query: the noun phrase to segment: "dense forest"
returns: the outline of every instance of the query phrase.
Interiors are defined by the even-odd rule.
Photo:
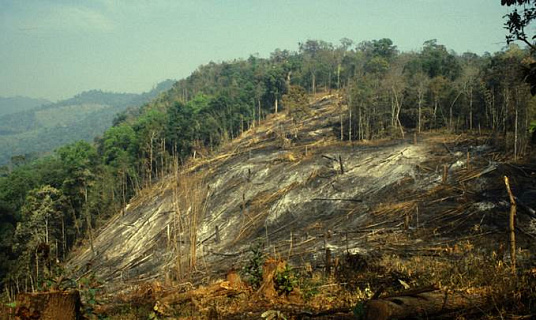
[[[66,145],[56,150],[54,154],[29,163],[13,158],[9,166],[4,167],[0,180],[0,275],[3,287],[9,285],[21,290],[38,287],[54,273],[54,268],[43,263],[48,255],[63,262],[71,249],[82,241],[92,241],[95,228],[122,209],[132,197],[192,157],[206,156],[224,143],[255,126],[271,113],[287,112],[299,121],[299,112],[308,112],[303,105],[306,94],[339,94],[350,108],[340,114],[340,125],[335,130],[341,140],[371,140],[389,137],[403,138],[410,132],[445,130],[450,132],[485,131],[497,137],[506,151],[516,158],[524,153],[530,140],[530,129],[535,110],[529,86],[522,81],[522,66],[532,63],[529,53],[512,44],[499,53],[479,55],[471,53],[457,54],[434,40],[426,41],[419,52],[400,52],[389,38],[356,43],[346,38],[336,44],[315,40],[300,43],[297,51],[276,50],[267,58],[252,56],[246,59],[202,65],[187,78],[176,82],[171,89],[138,109],[130,109],[117,115],[112,126],[94,144],[82,141]]]

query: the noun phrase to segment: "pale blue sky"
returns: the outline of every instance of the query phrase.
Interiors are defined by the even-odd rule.
[[[263,0],[0,0],[0,96],[21,95],[55,100],[69,97],[82,91],[93,89],[122,92],[140,92],[150,90],[155,83],[170,78],[179,79],[187,76],[200,65],[205,63],[246,57],[256,53],[265,58],[277,48],[296,50],[298,43],[310,39],[320,39],[338,44],[340,38],[347,37],[357,42],[388,37],[403,51],[419,50],[424,41],[434,39],[459,53],[467,51],[479,53],[500,51],[505,44],[504,16],[508,9],[501,6],[499,0]]]

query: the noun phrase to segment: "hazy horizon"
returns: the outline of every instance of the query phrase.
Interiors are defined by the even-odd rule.
[[[401,51],[418,51],[426,40],[435,39],[449,49],[461,53],[469,51],[479,54],[500,51],[506,44],[503,16],[509,11],[498,1],[477,0],[469,1],[414,0],[382,2],[374,1],[294,1],[290,3],[280,0],[267,2],[203,0],[199,1],[145,0],[84,0],[74,3],[68,0],[29,0],[23,1],[0,0],[0,96],[23,96],[57,101],[87,90],[98,89],[105,91],[136,93],[148,91],[161,80],[185,78],[201,64],[249,57],[256,54],[265,58],[277,48],[296,51],[299,43],[311,39],[325,40],[337,45],[342,37],[349,38],[356,42],[390,37]]]

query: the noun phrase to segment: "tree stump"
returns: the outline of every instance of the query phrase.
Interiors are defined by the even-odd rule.
[[[258,291],[259,294],[266,299],[271,300],[278,296],[278,294],[275,288],[275,284],[274,280],[276,272],[284,270],[286,264],[284,261],[273,259],[267,259],[263,266],[263,279],[260,287]]]
[[[43,320],[66,320],[81,319],[80,305],[81,307],[80,295],[78,291],[71,291],[69,292],[50,292],[28,293],[19,294],[17,297],[17,305],[15,313],[15,319],[20,320],[40,319]]]

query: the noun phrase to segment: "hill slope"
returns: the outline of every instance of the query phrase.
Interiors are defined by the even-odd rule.
[[[94,241],[95,256],[88,246],[72,257],[69,266],[75,269],[86,265],[109,285],[124,286],[124,281],[138,281],[158,278],[190,276],[197,279],[207,274],[220,275],[233,268],[241,268],[250,247],[259,239],[264,242],[266,252],[300,264],[309,263],[315,268],[324,265],[323,253],[327,247],[336,255],[349,252],[371,255],[381,252],[432,252],[456,239],[472,235],[474,224],[479,226],[480,234],[502,232],[506,226],[505,219],[495,219],[497,208],[505,206],[498,196],[503,190],[496,172],[505,169],[487,159],[490,149],[477,139],[446,143],[450,139],[429,135],[420,136],[418,144],[405,140],[386,142],[375,145],[342,143],[336,139],[340,108],[335,97],[327,97],[313,103],[310,117],[297,122],[282,114],[273,116],[262,125],[246,132],[213,158],[194,161],[174,176],[169,176],[133,200],[124,210],[104,227]],[[449,168],[448,181],[442,182],[443,163]],[[472,168],[467,168],[466,151],[470,153]]]
[[[0,117],[9,114],[21,112],[35,108],[46,104],[50,104],[51,102],[45,99],[37,99],[26,97],[17,96],[15,97],[0,97]]]
[[[168,80],[161,83],[152,90],[142,94],[113,93],[96,90],[84,92],[69,99],[29,110],[4,115],[0,117],[0,165],[7,163],[13,155],[31,155],[50,151],[65,144],[79,140],[91,141],[110,127],[115,116],[129,107],[138,107],[154,98],[159,94],[170,89],[174,81]]]

